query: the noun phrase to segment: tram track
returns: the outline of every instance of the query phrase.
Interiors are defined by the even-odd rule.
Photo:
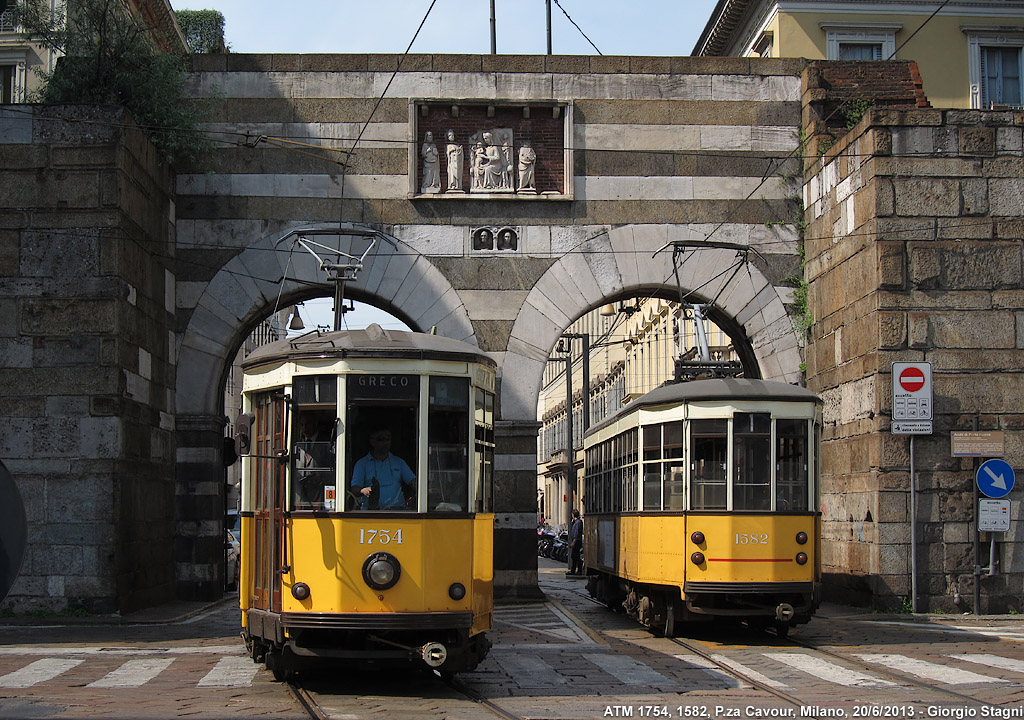
[[[855,667],[866,672],[903,685],[938,694],[963,704],[980,707],[989,704],[978,698],[883,667],[867,663],[859,659],[801,639],[792,637],[782,638],[768,630],[752,631],[771,636],[781,642],[806,649]],[[808,704],[805,700],[748,675],[723,662],[712,653],[695,642],[684,638],[675,637],[667,639],[709,662],[729,676],[747,683],[756,688],[788,703],[805,708]],[[605,607],[603,603],[596,600],[587,593],[572,589],[571,593],[591,603]],[[802,717],[818,717],[813,714]]]

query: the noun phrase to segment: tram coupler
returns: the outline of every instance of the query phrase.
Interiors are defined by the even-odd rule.
[[[423,645],[419,650],[420,655],[423,661],[431,668],[437,668],[444,664],[448,656],[448,652],[443,644],[436,642],[430,642]]]
[[[775,617],[778,622],[788,622],[792,620],[795,614],[793,606],[787,603],[780,603],[775,610]]]

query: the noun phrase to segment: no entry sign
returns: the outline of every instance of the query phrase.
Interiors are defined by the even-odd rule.
[[[905,391],[909,393],[916,393],[924,387],[926,381],[925,374],[920,367],[914,366],[903,369],[898,378],[899,385]]]
[[[931,434],[933,417],[932,376],[931,362],[913,363],[898,362],[892,364],[892,389],[893,393],[892,408],[892,431],[897,434]]]

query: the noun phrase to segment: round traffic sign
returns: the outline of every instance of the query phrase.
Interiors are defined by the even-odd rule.
[[[979,490],[989,498],[1003,498],[1013,489],[1015,482],[1015,473],[1011,465],[1000,459],[990,459],[981,464],[977,472],[976,479]]]
[[[908,367],[901,372],[898,379],[900,385],[906,392],[916,392],[922,389],[925,383],[925,376],[922,370],[916,367]]]

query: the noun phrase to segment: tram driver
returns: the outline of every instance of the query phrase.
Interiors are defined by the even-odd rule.
[[[391,453],[391,431],[386,428],[379,428],[370,433],[369,440],[371,448],[370,452],[355,463],[351,485],[352,491],[359,500],[359,510],[403,510],[408,508],[415,509],[415,474],[403,459]]]

